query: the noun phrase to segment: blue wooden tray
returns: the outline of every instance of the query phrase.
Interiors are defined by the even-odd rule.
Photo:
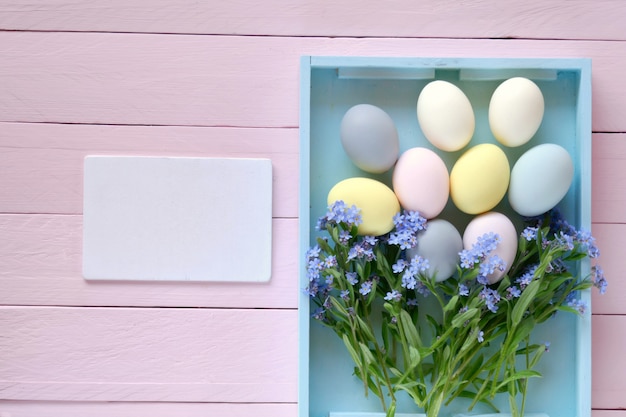
[[[424,137],[417,122],[416,103],[420,91],[429,82],[436,79],[449,81],[460,87],[471,101],[476,116],[476,128],[470,146],[480,143],[497,143],[489,128],[487,114],[490,97],[497,86],[508,77],[521,76],[532,79],[542,90],[545,101],[545,115],[539,130],[530,142],[518,148],[504,148],[511,167],[523,152],[540,143],[556,143],[568,150],[575,164],[574,182],[559,206],[566,218],[578,228],[591,229],[591,61],[587,59],[491,59],[322,57],[305,56],[301,58],[300,181],[300,287],[308,285],[303,262],[305,252],[315,240],[315,221],[326,212],[326,194],[334,184],[347,177],[362,176],[376,178],[390,185],[392,176],[368,174],[354,166],[342,148],[339,133],[339,125],[344,114],[353,104],[368,103],[383,108],[393,119],[399,132],[401,152],[415,146],[427,147],[439,153],[449,169],[466,148],[458,152],[447,153],[436,150]],[[551,341],[550,351],[543,357],[539,369],[545,378],[531,380],[526,408],[528,413],[544,413],[552,417],[589,417],[591,413],[591,318],[590,312],[579,318],[571,314],[560,314],[537,328],[533,337],[538,341]],[[299,308],[300,349],[299,388],[299,416],[327,417],[330,412],[379,412],[379,403],[373,393],[365,400],[361,382],[352,375],[353,365],[341,342],[334,333],[310,319],[309,298],[302,293]],[[459,212],[450,201],[439,217],[452,221],[461,232],[472,217]],[[461,399],[442,411],[442,417],[466,413],[466,404]],[[398,413],[421,413],[407,397],[399,404]],[[493,210],[513,215],[506,199]],[[505,414],[508,409],[506,396],[495,402]],[[584,274],[589,272],[589,264],[583,261],[579,270]],[[491,413],[491,410],[475,408],[474,413]],[[590,306],[590,296],[587,292],[581,296]]]

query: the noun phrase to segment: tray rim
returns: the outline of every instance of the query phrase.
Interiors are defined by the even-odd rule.
[[[310,234],[309,226],[310,222],[309,200],[310,192],[310,124],[311,74],[314,69],[347,68],[409,69],[460,69],[499,70],[505,69],[524,70],[558,70],[579,72],[579,79],[576,114],[576,131],[580,148],[575,162],[580,166],[579,194],[582,204],[576,220],[581,227],[591,230],[591,152],[592,115],[591,108],[592,88],[591,81],[592,59],[586,57],[564,58],[440,57],[398,57],[358,56],[328,56],[302,55],[300,59],[300,83],[299,138],[300,142],[299,223],[299,289],[306,283],[303,256],[309,246]],[[577,370],[576,393],[576,417],[591,417],[591,312],[576,319],[576,339],[577,345],[575,362]],[[298,307],[299,350],[298,371],[298,417],[309,416],[309,335],[310,331],[309,300],[307,295],[299,290]],[[586,291],[581,294],[582,300],[591,308],[591,291]],[[590,261],[586,259],[581,262],[581,269],[590,270]],[[386,78],[384,74],[375,78]],[[498,79],[509,78],[505,76]]]

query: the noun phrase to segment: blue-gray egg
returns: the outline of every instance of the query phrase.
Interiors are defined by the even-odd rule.
[[[392,168],[399,156],[399,142],[397,130],[393,119],[381,108],[368,104],[358,104],[349,109],[345,114],[341,122],[340,130],[341,142],[346,153],[355,165],[364,171],[372,173],[383,173]]]
[[[416,255],[419,255],[429,261],[429,269],[425,274],[430,278],[434,277],[437,282],[443,281],[451,277],[456,271],[459,260],[459,254],[463,249],[463,241],[461,235],[454,225],[447,221],[442,219],[435,219],[427,222],[426,229],[419,234],[417,246],[407,251],[407,258],[410,259]]]
[[[574,164],[567,150],[556,144],[547,143],[533,147],[524,153],[517,161],[512,169],[508,194],[509,202],[512,208],[519,214],[523,216],[535,216],[545,213],[557,205],[567,193],[573,180],[574,170]]]

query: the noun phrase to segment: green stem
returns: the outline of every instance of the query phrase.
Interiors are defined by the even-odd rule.
[[[516,395],[517,391],[516,386],[516,380],[512,380],[508,383],[509,395],[509,399],[510,409],[512,417],[519,417],[523,416],[519,412],[516,399]],[[508,358],[508,364],[510,371],[508,377],[512,376],[515,372],[515,355],[512,355],[512,358]]]
[[[386,361],[384,360],[380,346],[377,340],[375,338],[373,342],[376,351],[378,362],[383,374],[384,378],[383,382],[387,389],[391,398],[392,404],[395,404],[396,401],[394,393],[393,384],[392,384],[387,371]],[[384,399],[384,394],[381,388],[379,379],[376,378],[379,390],[382,404],[383,404],[383,410],[387,411],[386,405]],[[367,324],[371,329],[372,326],[369,315],[367,317]]]

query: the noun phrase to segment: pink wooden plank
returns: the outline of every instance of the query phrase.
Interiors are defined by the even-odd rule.
[[[67,417],[159,417],[204,417],[211,416],[234,417],[297,417],[297,405],[288,403],[280,404],[192,403],[137,403],[123,402],[119,403],[103,402],[68,402],[0,401],[0,414],[4,417],[56,417],[60,416]]]
[[[271,158],[273,167],[273,217],[297,217],[298,205],[298,133],[296,129],[264,129],[130,126],[125,127],[107,126],[0,123],[0,213],[52,213],[73,214],[82,213],[83,160],[86,155],[121,155],[219,157],[254,157]]]
[[[626,64],[626,42],[496,40],[414,39],[366,38],[362,39],[320,38],[138,35],[90,33],[1,32],[0,37],[0,73],[4,90],[0,98],[0,121],[170,125],[298,127],[299,97],[299,56],[306,55],[510,57],[593,57],[593,126],[595,131],[626,132],[626,120],[621,112],[626,106],[626,83],[621,70]]]
[[[59,417],[144,417],[148,415],[152,417],[202,417],[211,416],[234,417],[297,417],[297,404],[267,404],[171,403],[108,403],[61,402],[7,401],[0,401],[0,413],[10,413],[10,417]],[[626,417],[626,410],[592,410],[592,417]]]
[[[622,278],[622,272],[624,268],[624,247],[626,247],[626,224],[593,224],[592,232],[597,241],[601,254],[597,261],[603,269],[609,285],[605,294],[601,295],[594,289],[592,293],[592,310],[594,314],[622,314],[626,315],[626,283]]]
[[[273,223],[272,276],[268,283],[243,284],[239,283],[143,282],[89,282],[82,279],[82,217],[69,215],[0,215],[0,227],[3,237],[0,241],[0,285],[3,289],[0,293],[0,304],[19,305],[126,306],[181,306],[277,308],[296,308],[299,293],[298,282],[298,253],[297,220],[275,219]]]
[[[275,181],[273,204],[274,217],[297,217],[298,203],[298,132],[294,129],[251,129],[229,128],[62,125],[54,124],[0,123],[0,213],[50,213],[73,214],[82,213],[82,181],[84,156],[92,154],[153,155],[186,156],[268,157],[272,159]],[[593,222],[626,223],[626,196],[620,191],[626,187],[626,171],[621,169],[626,158],[626,135],[597,133],[593,138]]]
[[[607,409],[626,409],[626,399],[623,394],[626,390],[626,383],[624,377],[624,369],[626,369],[626,357],[624,353],[626,349],[626,333],[622,330],[626,328],[626,316],[593,316],[592,327],[593,340],[592,355],[592,408]]]
[[[338,2],[327,0],[302,0],[295,4],[289,0],[275,0],[271,2],[199,2],[191,0],[156,0],[127,2],[123,0],[99,1],[69,5],[61,1],[37,0],[26,2],[5,2],[0,5],[0,28],[11,30],[40,30],[179,33],[320,36],[427,37],[529,38],[542,39],[625,39],[621,24],[626,18],[626,8],[618,1],[550,1],[534,0],[504,3],[493,0],[485,1],[459,2],[455,0],[423,0],[418,3],[408,0],[387,1],[382,8],[378,3],[353,0]]]
[[[0,325],[3,335],[0,341],[0,390],[3,399],[16,400],[194,402],[245,402],[292,403],[297,402],[297,310],[183,309],[19,307],[0,307]]]
[[[593,208],[592,213],[594,222],[619,223],[626,223],[626,171],[625,167],[626,157],[626,134],[594,134],[593,139],[592,190]]]

